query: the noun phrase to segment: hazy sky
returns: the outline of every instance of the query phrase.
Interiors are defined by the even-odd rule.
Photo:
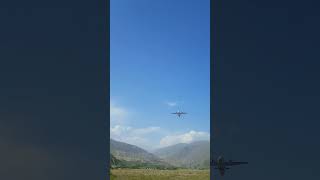
[[[210,11],[209,0],[164,0],[160,1],[140,0],[135,1],[127,0],[111,0],[111,49],[110,53],[111,63],[111,138],[117,139],[149,149],[181,142],[189,142],[196,140],[209,139],[210,127],[210,121],[209,117],[210,111],[210,38]],[[171,113],[180,110],[188,112],[186,116],[179,118]]]

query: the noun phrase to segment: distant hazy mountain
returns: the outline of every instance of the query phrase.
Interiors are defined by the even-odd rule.
[[[169,169],[174,167],[159,158],[153,154],[150,153],[143,149],[136,146],[121,142],[110,139],[110,150],[111,154],[110,158],[111,162],[114,166],[112,167],[122,167],[143,168],[148,168],[146,167],[154,168],[158,168],[162,169],[169,168]]]
[[[209,168],[210,166],[210,142],[208,141],[198,141],[189,144],[183,143],[178,144],[155,150],[153,153],[162,159],[171,164],[178,167],[193,168]]]

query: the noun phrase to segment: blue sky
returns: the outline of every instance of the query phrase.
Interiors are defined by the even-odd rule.
[[[110,44],[111,48],[110,52],[111,92],[111,138],[140,146],[147,149],[152,149],[181,142],[188,142],[196,140],[208,139],[210,131],[210,31],[210,13],[209,0],[163,0],[159,1],[141,0],[111,0]],[[190,113],[182,118],[178,118],[170,113],[179,109]]]

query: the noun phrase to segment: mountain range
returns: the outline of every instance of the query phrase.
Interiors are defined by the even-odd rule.
[[[111,167],[141,168],[173,169],[180,168],[203,169],[209,168],[210,154],[210,141],[199,141],[188,144],[186,143],[182,143],[154,150],[152,153],[145,150],[137,146],[114,140],[110,138],[110,159]]]
[[[188,144],[186,143],[181,143],[163,148],[155,150],[153,153],[154,154],[158,157],[175,166],[180,167],[195,169],[205,169],[210,167],[210,142],[208,141],[197,141]]]
[[[138,168],[147,168],[168,169],[174,169],[175,167],[164,161],[153,154],[148,152],[145,150],[139,147],[122,142],[117,141],[112,139],[110,139],[110,150],[111,154],[110,158],[112,167],[117,167]]]

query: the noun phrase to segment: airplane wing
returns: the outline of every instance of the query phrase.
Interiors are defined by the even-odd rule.
[[[238,162],[228,161],[230,162],[225,162],[226,167],[227,166],[231,166],[244,164],[248,164],[248,162]]]

